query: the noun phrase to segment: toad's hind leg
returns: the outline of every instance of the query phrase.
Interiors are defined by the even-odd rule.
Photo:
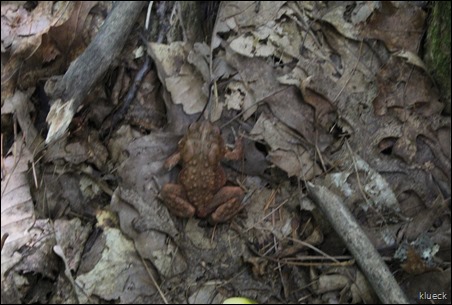
[[[215,195],[209,208],[214,210],[209,217],[209,223],[213,224],[225,222],[229,220],[239,212],[240,212],[243,207],[241,204],[244,196],[244,191],[239,187],[235,187],[229,186],[221,188]]]
[[[168,183],[164,185],[161,191],[161,196],[164,203],[173,215],[183,218],[189,218],[194,216],[195,212],[195,208],[188,200],[185,191],[181,185]]]

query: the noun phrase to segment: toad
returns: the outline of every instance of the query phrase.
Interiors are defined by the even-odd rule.
[[[234,150],[230,151],[226,147],[219,128],[208,121],[191,123],[186,135],[180,141],[178,145],[178,151],[166,160],[165,166],[170,169],[180,162],[183,166],[178,178],[178,184],[169,183],[164,185],[161,191],[161,197],[168,208],[176,217],[189,218],[195,215],[200,218],[207,218],[211,225],[228,221],[241,210],[241,202],[245,192],[238,186],[225,186],[227,180],[223,169],[220,163],[222,159],[237,160],[243,155],[243,145],[241,140],[237,141]]]

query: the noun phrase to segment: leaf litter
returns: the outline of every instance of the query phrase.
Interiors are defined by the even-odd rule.
[[[336,3],[246,2],[221,2],[210,48],[206,43],[172,42],[147,44],[164,91],[160,101],[165,103],[168,122],[178,122],[176,128],[160,131],[161,123],[149,124],[146,132],[130,125],[123,125],[104,143],[86,124],[74,125],[70,137],[50,149],[43,159],[35,160],[32,154],[10,154],[1,170],[9,172],[2,180],[2,235],[9,234],[2,252],[2,296],[14,301],[24,298],[7,283],[32,281],[29,273],[40,274],[45,280],[38,285],[43,292],[49,291],[48,283],[56,282],[63,296],[46,298],[45,293],[33,295],[29,302],[106,300],[124,302],[160,302],[168,298],[173,302],[218,302],[234,294],[265,302],[375,302],[376,296],[361,272],[344,253],[345,246],[304,192],[304,181],[310,181],[328,188],[342,199],[382,255],[392,256],[398,247],[415,241],[422,235],[428,251],[435,254],[435,269],[421,260],[420,246],[414,245],[393,261],[390,268],[402,268],[406,274],[404,288],[409,299],[414,300],[412,284],[422,288],[420,277],[429,275],[436,288],[450,286],[443,274],[441,261],[450,260],[450,209],[445,205],[450,193],[450,118],[442,114],[443,104],[419,56],[419,48],[426,17],[425,11],[413,4]],[[190,115],[199,114],[207,102],[210,79],[218,83],[207,111],[211,119],[224,123],[235,114],[241,114],[233,126],[247,136],[245,158],[240,164],[228,164],[228,179],[246,188],[245,210],[230,223],[212,228],[195,218],[183,221],[171,216],[159,199],[158,192],[163,184],[176,179],[175,172],[166,173],[162,163],[174,150]],[[71,4],[54,16],[42,4],[32,13],[19,9],[15,13],[24,15],[33,30],[24,37],[21,28],[10,24],[8,37],[3,32],[9,11],[2,4],[2,46],[10,48],[11,57],[2,72],[2,117],[17,110],[12,98],[23,74],[33,75],[44,63],[51,62],[68,51],[53,43],[50,33],[68,33],[60,27],[65,25],[77,32],[84,29],[74,19],[77,9]],[[54,244],[61,245],[66,265],[73,277],[72,285],[55,266],[57,259],[52,252]],[[31,170],[31,161],[38,164],[39,188],[26,180]],[[74,39],[60,38],[63,43],[76,43],[70,58],[75,58],[85,47]],[[29,116],[35,112],[29,101],[19,123],[23,131]],[[226,142],[232,143],[234,135],[230,127],[222,129]],[[411,276],[409,270],[419,270],[418,265],[430,272]],[[27,69],[16,75],[23,58],[27,58]],[[8,177],[14,155],[16,160],[15,176]],[[87,20],[92,7],[77,10]],[[37,250],[35,255],[19,254],[18,249]],[[56,63],[56,69],[44,73],[51,75],[66,66]],[[90,104],[84,113],[95,112],[96,104]],[[21,183],[26,188],[8,189]],[[34,141],[25,133],[26,142]],[[210,74],[210,55],[213,66]],[[33,209],[32,199],[38,202]]]

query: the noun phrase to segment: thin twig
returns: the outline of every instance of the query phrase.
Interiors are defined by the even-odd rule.
[[[143,264],[151,280],[158,291],[162,299],[165,304],[169,304],[163,292],[160,288],[160,287],[148,267],[144,259],[141,255],[139,251],[135,248],[136,251],[140,257]]]

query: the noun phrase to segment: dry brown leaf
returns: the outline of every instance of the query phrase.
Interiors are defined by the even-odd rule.
[[[265,115],[261,115],[250,134],[254,137],[255,140],[264,140],[271,148],[268,158],[276,165],[285,171],[286,171],[289,177],[296,176],[307,180],[311,179],[317,174],[321,172],[319,167],[312,159],[309,152],[298,142],[300,142],[299,138],[284,125],[276,120],[272,119]]]
[[[316,121],[324,130],[329,130],[333,126],[337,119],[336,114],[336,110],[332,103],[324,96],[315,92],[309,88],[312,79],[313,78],[309,77],[300,83],[300,88],[303,95],[304,101],[314,107],[315,111],[315,115]]]
[[[59,51],[63,53],[67,58],[68,62],[70,62],[79,56],[93,37],[98,28],[94,30],[90,28],[93,25],[85,23],[92,8],[98,5],[98,1],[77,1],[73,3],[74,7],[70,10],[64,11],[64,17],[53,27],[49,31],[49,36],[57,47]],[[90,34],[85,34],[90,31]]]
[[[70,11],[73,5],[69,3],[62,7],[58,5],[54,8],[52,2],[43,1],[39,3],[37,7],[30,12],[20,7],[2,6],[2,40],[11,41],[10,45],[6,44],[7,50],[10,51],[11,57],[6,63],[4,69],[2,69],[2,89],[2,100],[12,95],[15,89],[19,71],[27,78],[31,78],[27,75],[38,66],[43,64],[43,55],[40,49],[42,38],[48,32],[51,27],[65,19],[63,15],[65,11]],[[20,84],[24,88],[28,88],[27,84]],[[52,58],[48,54],[45,58]],[[25,60],[28,65],[23,65]],[[46,47],[47,51],[52,48]]]
[[[444,105],[439,100],[439,98],[433,85],[426,73],[419,69],[407,64],[402,60],[393,56],[384,67],[376,75],[378,84],[379,92],[373,103],[376,114],[383,115],[392,109],[398,109],[404,112],[400,115],[407,115],[411,111],[427,117],[435,113],[440,113]]]
[[[327,22],[334,26],[336,30],[337,30],[345,37],[356,40],[360,40],[359,28],[356,27],[361,23],[365,22],[371,13],[380,7],[380,4],[377,2],[362,2],[360,3],[342,3],[335,6],[331,8],[326,9],[326,13],[321,17],[322,20]]]
[[[410,51],[399,51],[394,54],[394,56],[395,56],[405,59],[407,63],[409,63],[418,67],[425,71],[427,74],[428,72],[424,62],[423,61],[418,55]]]
[[[226,32],[230,30],[236,30],[239,28],[254,27],[258,27],[276,19],[280,16],[281,12],[280,9],[287,1],[260,2],[252,1],[242,1],[238,2],[232,1],[225,1],[219,9],[218,22],[216,32]]]
[[[1,223],[1,235],[8,234],[9,236],[2,250],[2,276],[21,256],[16,251],[21,247],[28,243],[32,236],[29,231],[33,224],[35,219],[33,202],[31,197],[27,174],[30,168],[29,162],[33,161],[31,154],[25,147],[23,141],[17,141],[13,147],[15,153],[7,157],[4,161],[4,166],[1,171],[5,174],[1,184],[1,199],[2,204]]]
[[[196,70],[186,59],[188,54],[185,43],[175,42],[169,45],[154,43],[150,43],[148,51],[156,64],[158,71],[159,77],[166,88],[170,92],[173,103],[182,105],[184,110],[188,114],[199,113],[204,107],[207,100],[207,96],[202,90],[204,82],[201,75]]]
[[[387,181],[366,162],[357,155],[349,155],[343,158],[344,166],[348,170],[329,174],[325,178],[325,183],[330,189],[338,192],[345,199],[344,202],[348,205],[350,209],[355,209],[359,206],[363,206],[363,210],[367,210],[370,208],[380,211],[389,211],[396,214],[400,211],[400,207],[396,197]],[[355,177],[358,171],[360,178]],[[357,179],[360,179],[359,184]],[[366,196],[364,200],[363,195]]]
[[[61,73],[60,69],[64,67],[81,53],[90,39],[89,35],[82,35],[86,29],[85,20],[91,9],[98,2],[55,2],[42,1],[33,9],[29,12],[21,7],[7,6],[2,6],[2,42],[11,56],[2,71],[2,100],[12,95],[17,83],[23,89],[35,86],[37,80],[46,78]]]
[[[378,39],[384,42],[387,48],[391,51],[400,51],[402,50],[414,52],[416,53],[419,49],[421,40],[424,33],[424,24],[426,16],[426,12],[420,8],[411,3],[404,4],[399,7],[395,7],[393,3],[389,2],[381,2],[382,7],[378,10],[374,11],[368,22],[362,25],[361,30],[361,37],[368,38]]]
[[[63,143],[63,145],[55,145],[49,149],[45,157],[46,162],[54,162],[59,159],[63,159],[72,164],[77,165],[81,163],[86,162],[93,164],[99,169],[104,168],[108,155],[108,151],[98,138],[98,133],[85,128],[79,133],[68,143]]]
[[[144,195],[141,195],[132,189],[127,189],[120,187],[114,193],[112,201],[112,209],[118,213],[122,231],[132,239],[138,252],[142,257],[151,261],[160,274],[170,277],[181,273],[187,269],[187,263],[182,255],[176,251],[176,243],[167,241],[167,235],[177,240],[178,234],[175,225],[171,219],[168,211],[156,197],[144,199]]]
[[[159,271],[167,276],[172,276],[180,273],[186,269],[186,263],[179,253],[171,257],[171,253],[177,253],[173,242],[167,242],[167,235],[176,240],[178,234],[175,225],[170,217],[169,213],[157,196],[159,191],[155,182],[161,185],[169,181],[170,177],[163,165],[166,159],[176,148],[178,137],[168,133],[156,133],[135,139],[129,132],[122,131],[122,134],[118,133],[110,144],[110,149],[117,157],[118,168],[117,172],[122,181],[120,187],[115,191],[112,202],[112,209],[118,212],[122,231],[132,238],[139,252],[145,259],[149,259]],[[122,155],[127,150],[127,156]]]
[[[30,294],[30,280],[34,277],[54,280],[57,273],[58,265],[56,258],[53,254],[52,249],[55,244],[52,226],[48,220],[36,220],[33,200],[30,193],[29,177],[31,169],[32,156],[21,140],[13,144],[13,155],[8,156],[2,164],[2,170],[5,174],[1,183],[2,194],[1,231],[2,238],[7,232],[8,236],[1,251],[1,265],[2,299],[8,302],[23,300]],[[40,291],[45,295],[52,292],[50,287],[39,286]],[[35,300],[44,301],[44,298]],[[22,139],[19,134],[18,139]],[[38,298],[40,296],[32,296]]]
[[[210,48],[206,43],[195,43],[192,50],[189,53],[187,57],[187,61],[194,66],[195,66],[198,71],[202,76],[204,81],[209,82],[210,78],[209,66]]]
[[[146,269],[143,265],[143,261],[136,252],[133,242],[126,238],[119,229],[111,227],[102,227],[102,237],[95,240],[95,244],[91,249],[98,248],[96,244],[100,242],[101,247],[97,261],[93,267],[82,274],[77,275],[75,280],[78,287],[83,287],[83,290],[76,290],[80,302],[84,303],[88,302],[89,298],[96,296],[106,300],[121,300],[121,302],[128,303],[140,298],[144,298],[155,293],[155,288],[147,272],[148,269],[156,276],[154,271],[150,268]],[[113,217],[104,215],[112,212],[100,211],[97,216],[100,223],[100,217],[112,218]]]
[[[65,255],[67,262],[67,266],[71,272],[76,272],[79,267],[85,244],[90,234],[91,228],[92,227],[82,224],[81,219],[75,218],[71,220],[61,219],[56,219],[54,223],[55,235],[56,241],[63,251]]]

